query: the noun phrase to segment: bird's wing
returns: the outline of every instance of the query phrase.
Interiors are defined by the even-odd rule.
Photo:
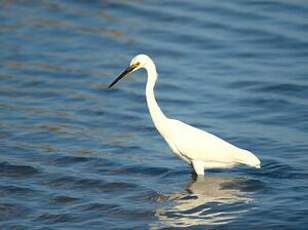
[[[177,120],[171,119],[168,121],[170,133],[169,131],[169,138],[177,148],[180,153],[191,159],[196,159],[206,161],[231,162],[233,162],[238,152],[244,151],[243,150],[231,144],[212,134],[189,125]]]

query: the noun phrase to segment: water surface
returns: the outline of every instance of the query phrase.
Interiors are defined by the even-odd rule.
[[[287,228],[304,229],[308,222],[308,143],[308,108],[308,4],[302,0],[292,1],[180,1],[68,1],[2,1],[0,17],[0,192],[0,229],[171,229],[181,227],[195,229],[258,229]],[[136,53],[145,53],[154,58],[159,74],[156,96],[161,108],[169,117],[176,118],[213,133],[256,154],[262,160],[262,169],[258,170],[244,167],[228,170],[208,170],[206,178],[195,178],[190,168],[172,153],[154,128],[148,113],[144,96],[145,74],[141,71],[110,90],[106,88]]]

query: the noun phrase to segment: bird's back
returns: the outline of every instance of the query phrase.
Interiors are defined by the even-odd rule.
[[[169,119],[168,122],[168,129],[169,131],[166,139],[168,143],[171,142],[173,151],[178,151],[178,154],[182,154],[189,159],[194,160],[200,160],[206,162],[212,163],[212,165],[217,165],[218,168],[223,167],[230,167],[237,164],[246,162],[240,162],[245,158],[247,154],[251,154],[249,151],[241,149],[229,143],[214,135],[202,130],[189,125],[177,120]]]

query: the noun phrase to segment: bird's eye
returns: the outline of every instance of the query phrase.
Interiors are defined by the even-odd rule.
[[[137,62],[133,64],[132,65],[133,68],[137,68],[140,64],[140,62]]]

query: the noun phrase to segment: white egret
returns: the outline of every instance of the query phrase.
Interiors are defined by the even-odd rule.
[[[109,86],[109,89],[121,79],[131,73],[139,69],[144,68],[146,71],[148,76],[145,93],[148,107],[153,123],[161,135],[175,154],[191,165],[197,175],[204,175],[204,169],[223,168],[230,168],[239,164],[243,164],[260,169],[260,161],[252,152],[237,147],[212,134],[189,125],[178,120],[167,118],[161,110],[156,101],[154,94],[154,88],[157,78],[157,74],[155,65],[151,58],[143,54],[139,54],[132,59],[129,65]]]

